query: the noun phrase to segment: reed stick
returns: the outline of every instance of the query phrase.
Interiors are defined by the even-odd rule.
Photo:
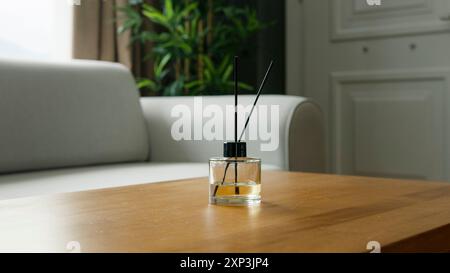
[[[245,125],[241,133],[241,138],[240,136],[239,142],[240,142],[244,132],[245,132],[254,109],[257,103],[263,89],[268,78],[268,76],[272,68],[274,62],[272,59],[266,72],[262,82],[259,87],[258,90],[255,100],[253,104],[252,109],[248,117],[247,118]],[[229,161],[225,168],[223,178],[221,184],[222,186],[225,181],[227,171],[230,165]],[[218,185],[216,185],[214,191],[213,196],[216,196],[218,189]],[[237,99],[235,99],[235,104],[237,104]],[[235,178],[237,177],[237,173],[235,173]],[[235,128],[235,133],[237,132],[236,127]],[[235,126],[236,126],[237,122],[235,122]],[[236,149],[237,147],[237,141],[236,143]],[[234,113],[237,113],[237,109],[236,112]],[[237,120],[237,118],[234,119]],[[237,170],[237,168],[234,169]],[[236,139],[236,134],[235,137]],[[237,156],[237,151],[236,154]]]
[[[267,70],[266,71],[265,75],[261,84],[258,89],[256,97],[250,112],[248,116],[243,129],[240,136],[239,141],[240,142],[249,123],[250,119],[251,116],[257,103],[262,91],[264,87],[269,74],[272,68],[273,64],[273,60],[272,59]]]
[[[238,138],[238,132],[237,134],[238,126],[238,119],[237,121],[238,113],[238,58],[236,55],[234,58],[234,86],[235,106],[234,120],[235,148],[235,170],[234,168],[235,176],[235,194],[239,194],[239,188],[237,185],[238,172],[237,168],[238,168],[237,162],[237,158],[238,144],[237,146]]]

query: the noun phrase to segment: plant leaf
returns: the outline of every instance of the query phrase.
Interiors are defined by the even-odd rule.
[[[207,70],[208,70],[212,73],[216,72],[215,71],[215,68],[212,61],[209,56],[205,55],[203,55],[203,60],[207,68]]]
[[[241,82],[240,83],[239,81],[238,86],[242,89],[250,91],[253,91],[254,89],[253,87],[245,83]]]
[[[165,13],[169,21],[172,17],[173,17],[174,13],[173,7],[172,0],[165,0]]]
[[[153,22],[155,23],[163,26],[170,30],[172,30],[171,25],[170,27],[169,20],[161,12],[152,6],[147,4],[144,4],[143,7],[143,11],[142,13]]]
[[[148,88],[154,90],[155,90],[157,85],[156,84],[155,82],[149,79],[142,79],[137,81],[137,87],[140,89],[144,88]]]
[[[230,64],[227,68],[223,74],[222,78],[222,82],[223,80],[224,82],[229,80],[230,77],[233,70],[233,66]]]

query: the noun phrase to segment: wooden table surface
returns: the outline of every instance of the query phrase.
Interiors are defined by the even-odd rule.
[[[148,184],[38,197],[0,201],[0,251],[35,251],[68,252],[68,244],[79,244],[82,252],[368,252],[367,245],[372,240],[381,244],[381,252],[396,251],[450,251],[450,184],[430,182],[284,172],[263,172],[262,183],[263,201],[259,207],[231,207],[208,205],[208,179],[204,178],[164,183]]]

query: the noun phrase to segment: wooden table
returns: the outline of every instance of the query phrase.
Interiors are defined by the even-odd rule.
[[[40,251],[67,252],[67,243],[74,241],[79,243],[82,252],[367,252],[367,245],[371,240],[381,243],[381,252],[396,251],[450,251],[450,184],[429,182],[284,172],[263,172],[263,203],[256,207],[228,207],[208,205],[208,188],[206,178],[187,180],[167,183],[147,184],[124,187],[38,197],[0,201],[0,251]]]

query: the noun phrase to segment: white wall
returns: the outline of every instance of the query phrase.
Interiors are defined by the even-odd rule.
[[[285,21],[286,29],[286,80],[285,86],[287,95],[300,95],[304,94],[303,85],[303,68],[302,64],[303,56],[303,50],[304,48],[302,44],[303,34],[303,16],[301,15],[302,11],[302,0],[286,0],[286,17]]]

